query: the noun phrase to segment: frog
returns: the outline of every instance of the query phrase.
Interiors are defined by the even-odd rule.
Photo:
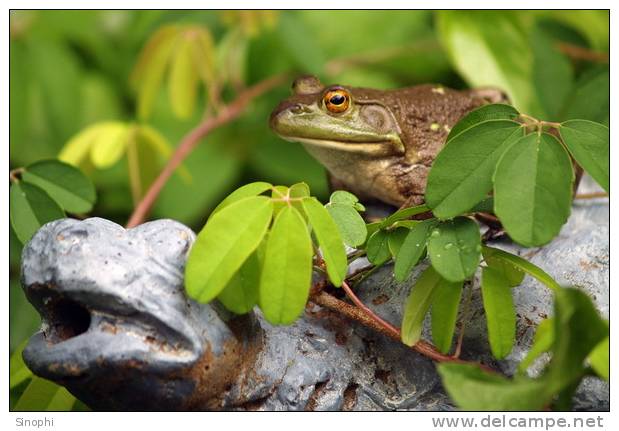
[[[455,90],[439,84],[422,84],[404,88],[387,90],[339,85],[323,85],[317,76],[306,75],[298,78],[292,83],[292,95],[279,103],[270,115],[269,124],[274,133],[285,140],[299,143],[327,169],[330,189],[348,190],[364,201],[378,201],[396,207],[403,207],[423,204],[428,174],[433,162],[444,145],[451,128],[465,115],[475,109],[489,103],[509,103],[508,96],[498,88],[486,87],[462,90]]]

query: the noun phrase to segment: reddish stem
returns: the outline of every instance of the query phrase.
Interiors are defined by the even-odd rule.
[[[246,107],[252,100],[283,82],[288,75],[279,75],[264,80],[242,92],[235,100],[221,109],[216,116],[208,117],[184,137],[168,162],[142,199],[135,208],[127,223],[126,228],[135,227],[143,222],[147,216],[167,181],[178,167],[204,137],[214,129],[223,125],[239,117],[244,111]]]
[[[401,331],[378,316],[364,304],[354,293],[348,284],[344,282],[342,287],[348,297],[356,305],[354,306],[342,301],[323,291],[312,297],[312,301],[317,304],[343,315],[383,334],[397,341],[401,342]],[[410,348],[425,356],[438,362],[446,362],[466,364],[472,364],[472,362],[467,361],[456,358],[440,353],[436,348],[426,341],[421,340]],[[495,371],[483,364],[477,363],[473,363],[486,371],[494,373]]]

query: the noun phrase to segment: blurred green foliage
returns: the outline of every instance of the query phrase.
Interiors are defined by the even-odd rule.
[[[129,79],[148,40],[164,26],[207,29],[213,41],[218,69],[217,79],[203,79],[205,86],[219,85],[223,100],[231,100],[238,90],[279,72],[314,73],[325,82],[384,88],[393,88],[434,81],[453,87],[496,85],[507,91],[519,110],[551,120],[583,118],[608,124],[609,67],[607,63],[609,18],[606,11],[504,11],[500,12],[364,11],[107,11],[12,11],[10,26],[10,168],[22,167],[42,159],[57,157],[65,144],[86,127],[99,122],[116,121],[131,124],[139,120],[137,91]],[[269,131],[267,122],[270,110],[290,92],[285,85],[256,100],[240,119],[209,134],[183,164],[189,175],[175,174],[166,185],[153,210],[151,218],[171,217],[199,230],[216,203],[238,186],[258,179],[279,184],[308,183],[313,193],[324,201],[329,194],[323,169],[299,145],[284,142]],[[211,99],[209,88],[188,96],[177,78],[176,84],[163,84],[156,93],[147,119],[137,123],[151,126],[173,146],[204,116],[201,107],[212,109],[217,102]],[[96,185],[98,200],[92,213],[124,224],[134,205],[128,164],[131,158],[124,157],[102,170],[88,163],[81,166]],[[38,327],[38,318],[22,294],[18,283],[20,245],[11,231],[10,252],[10,346],[12,351]],[[176,76],[187,76],[186,64],[177,66]],[[154,157],[155,168],[162,168],[164,160]],[[595,53],[593,60],[581,53]]]

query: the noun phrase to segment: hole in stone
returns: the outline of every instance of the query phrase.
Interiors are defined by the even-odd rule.
[[[91,322],[91,317],[90,313],[85,307],[70,299],[63,298],[58,300],[51,306],[50,315],[50,326],[52,330],[53,341],[58,342],[65,341],[84,333],[88,330]]]

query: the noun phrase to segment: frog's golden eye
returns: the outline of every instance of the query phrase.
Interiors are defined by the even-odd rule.
[[[347,110],[350,104],[350,95],[346,90],[342,89],[335,89],[326,92],[323,98],[324,103],[326,107],[330,112],[335,113],[341,113]]]

